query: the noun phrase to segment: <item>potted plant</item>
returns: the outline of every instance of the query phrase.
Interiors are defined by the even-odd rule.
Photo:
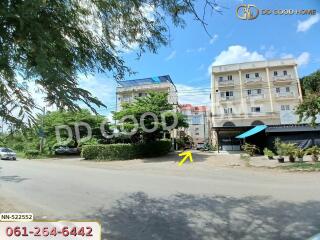
[[[284,155],[282,144],[279,138],[276,138],[274,142],[274,146],[277,154],[278,155],[278,159],[277,157],[279,163],[284,163],[284,159],[283,155]]]
[[[274,154],[270,149],[266,148],[264,148],[263,152],[265,157],[266,156],[269,160],[273,159],[274,155]]]
[[[253,156],[258,152],[260,151],[258,147],[255,145],[247,143],[245,143],[242,147],[242,148],[249,156]]]
[[[288,156],[289,157],[289,161],[291,162],[295,162],[295,155],[296,149],[296,145],[292,143],[281,143],[281,147],[283,148],[284,155]]]
[[[320,148],[318,146],[314,146],[306,150],[307,153],[312,155],[312,161],[317,162],[319,158],[320,150]]]
[[[305,150],[301,148],[298,147],[295,152],[295,156],[298,158],[299,162],[303,162],[303,158],[305,154]]]

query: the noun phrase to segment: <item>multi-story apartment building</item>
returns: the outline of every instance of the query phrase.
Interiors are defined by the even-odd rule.
[[[187,119],[189,126],[185,131],[186,134],[192,137],[193,142],[196,146],[199,143],[203,143],[208,142],[209,128],[209,117],[208,108],[205,106],[193,106],[190,104],[184,104],[179,106],[181,113],[187,117]]]
[[[219,137],[227,144],[233,145],[232,141],[236,140],[232,137],[246,127],[251,126],[264,124],[269,125],[275,125],[282,124],[283,121],[288,121],[288,119],[283,119],[284,113],[290,111],[292,112],[297,104],[302,100],[301,90],[296,61],[293,59],[279,59],[281,60],[262,61],[216,66],[212,67],[211,81],[212,87],[211,99],[212,103],[212,114],[213,136],[212,134],[213,143],[217,142]],[[225,131],[228,129],[233,131]]]
[[[178,99],[176,87],[168,74],[164,76],[152,77],[148,78],[131,80],[119,81],[116,91],[117,111],[121,110],[121,103],[129,103],[133,101],[138,97],[143,97],[147,95],[150,91],[167,92],[168,94],[168,99],[169,103],[176,105],[178,104]]]

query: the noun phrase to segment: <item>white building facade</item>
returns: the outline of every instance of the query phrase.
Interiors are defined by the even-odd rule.
[[[211,73],[211,84],[212,88],[211,97],[212,124],[213,128],[228,127],[239,127],[259,125],[263,124],[268,125],[275,125],[282,124],[282,117],[287,112],[293,112],[295,108],[302,100],[301,88],[297,68],[297,62],[293,59],[281,59],[279,60],[263,61],[251,62],[218,66],[213,66]],[[215,130],[212,135],[214,144],[216,136]]]
[[[208,142],[209,130],[209,121],[210,115],[206,106],[194,106],[190,104],[184,104],[179,106],[179,108],[182,114],[186,116],[189,126],[185,131],[185,133],[191,137],[193,141],[194,145],[196,145],[199,143],[204,143]]]
[[[172,104],[177,105],[178,103],[178,99],[176,87],[168,74],[164,76],[161,76],[149,78],[131,80],[119,81],[116,91],[117,111],[121,110],[121,103],[130,103],[134,101],[138,97],[142,97],[147,96],[148,92],[154,91],[157,92],[168,92],[168,102]]]

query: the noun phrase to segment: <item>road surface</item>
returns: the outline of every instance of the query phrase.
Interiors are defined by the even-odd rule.
[[[78,219],[98,219],[103,225],[103,239],[117,240],[124,239],[142,240],[219,239],[306,239],[312,235],[320,232],[320,173],[294,173],[238,167],[231,168],[213,167],[206,161],[201,161],[179,167],[175,161],[137,161],[110,163],[92,163],[73,159],[69,160],[38,160],[0,161],[0,199],[13,205],[20,211],[33,212],[38,218],[63,220]]]

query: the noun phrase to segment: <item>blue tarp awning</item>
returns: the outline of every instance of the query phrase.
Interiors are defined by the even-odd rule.
[[[245,132],[240,135],[239,135],[235,138],[243,139],[253,135],[266,129],[268,127],[265,125],[260,125],[256,126],[253,128]]]

